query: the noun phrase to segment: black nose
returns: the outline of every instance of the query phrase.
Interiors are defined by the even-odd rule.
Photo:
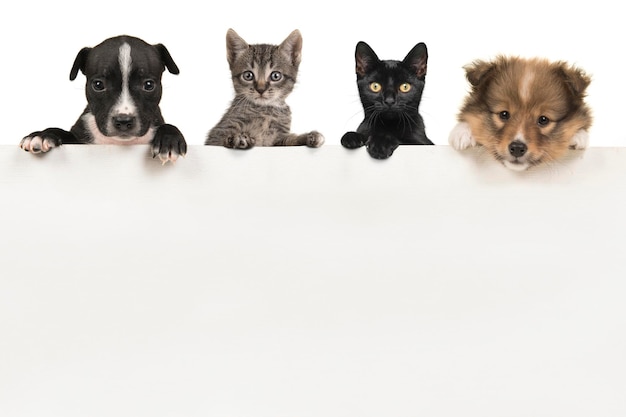
[[[135,117],[129,114],[119,114],[113,118],[114,125],[117,130],[122,131],[129,131],[134,127],[135,123]]]
[[[510,144],[508,148],[511,155],[515,157],[522,157],[527,151],[527,145],[523,143],[518,141],[515,141]]]
[[[391,94],[387,94],[384,98],[384,102],[387,107],[391,107],[396,103],[396,99],[395,95]]]

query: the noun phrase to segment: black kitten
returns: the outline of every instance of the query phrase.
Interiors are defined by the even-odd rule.
[[[402,144],[425,145],[434,145],[426,136],[424,122],[418,110],[424,86],[427,67],[427,49],[425,43],[418,43],[407,55],[403,61],[389,60],[379,60],[374,51],[364,42],[359,42],[355,48],[357,84],[365,115],[364,119],[355,132],[347,132],[340,141],[344,147],[352,149],[365,145],[372,158],[383,159],[390,157],[396,148]]]

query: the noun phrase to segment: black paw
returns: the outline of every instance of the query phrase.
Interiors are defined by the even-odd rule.
[[[371,157],[377,159],[386,159],[390,157],[399,145],[398,141],[391,141],[387,140],[383,141],[377,141],[369,140],[366,145],[367,150]]]
[[[356,132],[346,132],[341,139],[341,144],[345,147],[349,149],[355,149],[361,147],[365,144],[366,137]]]
[[[58,128],[49,128],[42,131],[33,132],[22,139],[19,144],[20,148],[28,152],[35,153],[45,153],[56,147],[61,146],[64,137],[69,135],[72,136],[71,133]]]
[[[151,143],[152,147],[152,154],[153,158],[158,157],[164,165],[167,161],[175,162],[180,155],[184,157],[187,151],[187,144],[181,132],[175,126],[168,124],[164,124],[159,127]]]

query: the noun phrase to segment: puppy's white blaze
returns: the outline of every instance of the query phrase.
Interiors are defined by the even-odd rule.
[[[533,81],[535,77],[535,73],[530,71],[526,71],[521,79],[520,84],[520,97],[524,102],[528,101],[531,95],[531,89]]]
[[[518,131],[516,135],[515,136],[513,141],[515,141],[520,142],[525,144],[526,142],[525,137],[522,131]]]
[[[589,135],[587,131],[583,129],[580,129],[572,138],[570,142],[570,147],[573,149],[583,149],[587,148],[589,140]]]
[[[454,148],[458,150],[462,150],[467,148],[476,146],[477,144],[472,134],[469,124],[466,122],[459,122],[452,130],[449,135],[448,141],[450,145]]]
[[[82,117],[83,122],[93,139],[93,144],[106,144],[125,145],[148,144],[152,141],[156,129],[154,127],[150,127],[144,136],[121,137],[117,136],[106,136],[99,130],[94,115],[89,112]]]
[[[130,75],[132,65],[131,48],[128,43],[125,43],[119,47],[119,52],[118,59],[122,76],[122,91],[117,103],[114,107],[112,112],[112,116],[120,114],[127,114],[134,115],[136,111],[136,106],[131,96],[129,87]]]

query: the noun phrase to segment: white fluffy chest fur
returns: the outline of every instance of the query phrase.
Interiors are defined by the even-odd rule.
[[[101,133],[96,124],[95,117],[91,114],[86,114],[81,118],[86,128],[93,139],[93,144],[105,144],[126,145],[149,144],[152,140],[154,136],[156,128],[152,127],[149,128],[145,135],[137,137],[137,136],[124,137],[116,136],[106,136]]]

